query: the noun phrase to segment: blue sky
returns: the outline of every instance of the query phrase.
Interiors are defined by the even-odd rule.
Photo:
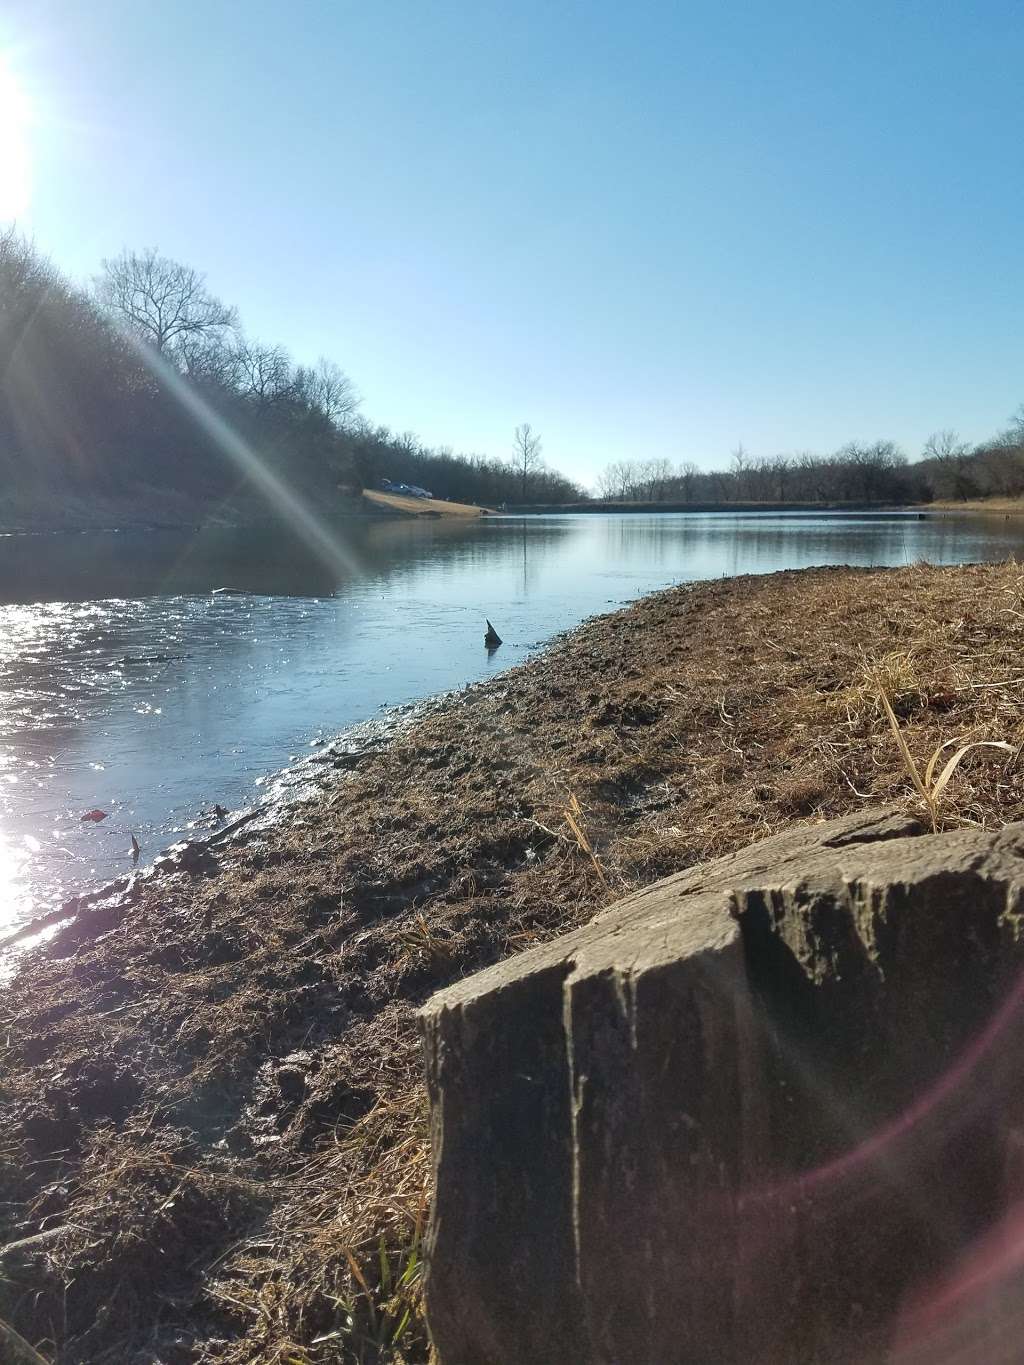
[[[931,430],[952,426],[973,441],[999,428],[1024,398],[1024,8],[1017,0],[700,3],[511,2],[229,3],[225,0],[7,0],[0,17],[0,166],[9,176],[0,200],[69,274],[84,279],[123,246],[154,246],[205,271],[213,290],[238,306],[250,334],[287,345],[298,360],[330,354],[354,377],[368,417],[457,450],[509,455],[514,425],[528,419],[541,432],[548,461],[587,482],[611,459],[651,456],[721,465],[739,440],[754,454],[833,448],[851,438],[893,437],[914,455]]]

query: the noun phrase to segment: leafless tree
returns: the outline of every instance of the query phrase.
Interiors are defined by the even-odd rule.
[[[977,485],[971,469],[972,456],[971,447],[960,439],[955,431],[947,429],[932,434],[923,446],[922,459],[935,462],[935,471],[932,481],[934,491],[940,496],[947,496],[965,500],[977,492]]]
[[[642,496],[648,501],[663,501],[666,495],[667,486],[672,476],[671,462],[663,458],[652,458],[642,462],[639,468],[639,478]]]
[[[181,338],[176,347],[176,359],[183,373],[195,383],[231,390],[239,389],[244,384],[241,357],[244,346],[237,345],[223,335],[209,334],[200,334]]]
[[[811,451],[804,451],[794,457],[793,467],[801,491],[800,495],[803,500],[824,502],[833,499],[836,495],[834,484],[835,470],[828,460]]]
[[[925,443],[922,450],[922,457],[928,459],[935,459],[945,464],[958,462],[969,453],[970,447],[961,441],[955,431],[947,429],[932,434]]]
[[[162,354],[173,355],[186,341],[219,336],[237,324],[237,313],[206,290],[204,275],[191,268],[162,256],[153,248],[139,252],[122,251],[120,256],[102,261],[102,272],[95,282],[98,299],[117,320]]]
[[[516,427],[514,435],[514,462],[521,481],[521,501],[526,502],[528,480],[531,475],[539,471],[544,466],[541,457],[542,443],[539,435],[534,432],[530,423],[524,423]]]
[[[295,375],[296,386],[306,399],[336,426],[347,426],[353,419],[360,402],[359,396],[352,382],[336,363],[321,356],[314,367],[300,366]]]
[[[776,499],[781,502],[785,501],[791,473],[791,463],[787,456],[780,454],[770,458],[769,467],[774,485],[774,494]]]
[[[261,408],[282,398],[292,388],[292,369],[290,359],[284,347],[277,345],[272,346],[254,342],[245,342],[237,350],[241,391]]]
[[[616,461],[611,463],[598,475],[597,484],[598,493],[603,498],[609,500],[624,500],[634,496],[636,476],[635,467],[630,461]]]
[[[14,224],[0,230],[0,277],[3,287],[0,297],[0,315],[6,325],[8,316],[27,295],[31,301],[28,307],[34,307],[39,295],[56,279],[56,274],[37,253],[32,242],[17,230]]]
[[[700,472],[698,466],[693,462],[685,462],[680,464],[677,474],[677,478],[682,494],[683,500],[687,502],[692,501],[696,482]]]
[[[741,442],[730,454],[730,468],[735,484],[735,495],[741,498],[749,496],[749,487],[751,467],[750,458]]]

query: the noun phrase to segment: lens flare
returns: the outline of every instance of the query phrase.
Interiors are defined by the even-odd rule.
[[[359,562],[336,532],[321,519],[301,494],[271,469],[237,432],[220,416],[172,366],[151,347],[127,335],[142,359],[161,383],[191,416],[216,442],[221,451],[264,497],[270,507],[302,537],[310,549],[340,580],[359,572]]]

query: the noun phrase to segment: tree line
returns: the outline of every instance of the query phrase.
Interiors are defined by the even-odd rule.
[[[149,499],[158,508],[161,495],[186,494],[199,505],[242,503],[256,495],[256,484],[225,448],[224,425],[265,468],[324,505],[387,479],[424,485],[440,497],[477,502],[564,501],[584,496],[579,487],[542,463],[537,442],[524,466],[514,441],[505,460],[429,448],[410,432],[397,434],[362,417],[356,386],[336,362],[323,356],[313,364],[296,363],[284,346],[250,337],[240,323],[238,312],[211,292],[202,273],[151,250],[127,251],[104,261],[90,288],[73,285],[14,226],[0,231],[0,475],[4,491],[43,506],[69,492],[85,497]]]
[[[225,450],[225,429],[268,470],[325,506],[387,480],[423,486],[439,497],[487,505],[575,502],[589,496],[580,486],[545,464],[539,434],[526,422],[515,429],[506,459],[427,446],[412,432],[397,433],[362,416],[359,396],[349,375],[329,357],[298,364],[283,345],[254,339],[242,327],[237,310],[211,292],[202,273],[151,250],[127,251],[105,261],[89,287],[72,284],[12,226],[0,232],[0,491],[44,507],[69,492],[88,498],[145,499],[157,516],[161,497],[184,495],[197,505],[242,504],[257,492],[243,464]],[[932,435],[914,462],[892,441],[851,442],[829,455],[806,452],[752,458],[741,444],[725,468],[710,470],[662,459],[621,460],[608,465],[598,478],[598,496],[611,500],[680,503],[739,502],[906,502],[1024,495],[1024,407],[1002,432],[973,447],[948,430]]]
[[[623,460],[608,464],[598,478],[598,497],[614,501],[692,503],[743,502],[848,503],[920,503],[1024,494],[1024,406],[1002,432],[974,446],[961,440],[955,431],[941,430],[929,437],[915,462],[891,440],[848,443],[832,454],[806,452],[752,458],[741,444],[733,452],[727,468],[705,471],[692,462],[673,463],[667,459]]]

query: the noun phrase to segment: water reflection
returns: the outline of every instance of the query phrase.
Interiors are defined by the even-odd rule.
[[[428,523],[351,521],[334,529],[347,548],[344,559],[325,571],[323,558],[284,528],[0,538],[0,922],[23,915],[30,892],[42,905],[80,886],[129,870],[132,832],[139,837],[145,862],[214,802],[233,808],[252,801],[260,775],[275,770],[315,738],[372,716],[380,708],[443,691],[508,667],[552,635],[597,612],[671,582],[829,563],[876,564],[1003,558],[1019,550],[1024,533],[1018,522],[816,517],[670,515],[562,517]],[[483,641],[486,617],[492,620],[504,645],[489,654]],[[95,806],[110,813],[103,823],[82,825],[81,814]]]

